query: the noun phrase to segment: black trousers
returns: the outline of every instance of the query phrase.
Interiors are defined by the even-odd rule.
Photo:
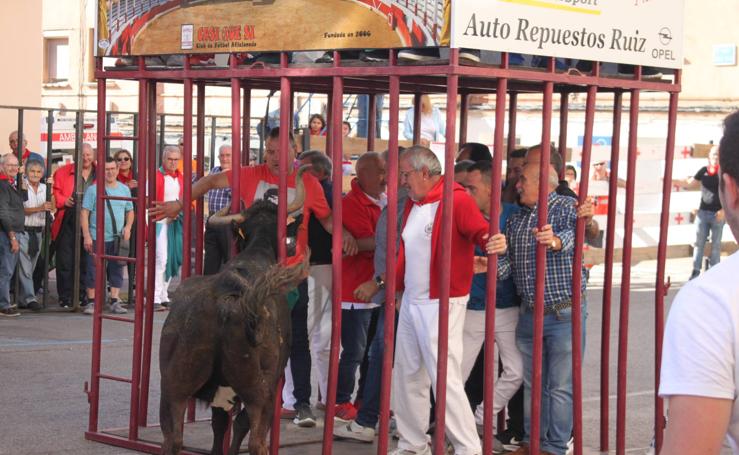
[[[224,264],[230,259],[231,251],[231,233],[229,225],[223,226],[214,226],[207,225],[204,234],[204,250],[203,275],[212,275],[218,272],[223,264]]]
[[[79,276],[80,290],[85,290],[84,279],[86,272],[86,253],[80,241],[80,263],[75,265],[74,260],[75,253],[74,248],[75,239],[74,226],[74,210],[70,208],[65,211],[60,231],[54,243],[54,252],[56,260],[56,268],[57,290],[59,302],[64,302],[71,303],[75,269],[79,270]],[[84,291],[79,293],[84,296]]]
[[[307,328],[308,292],[307,280],[303,280],[298,286],[299,296],[298,300],[291,313],[292,327],[292,341],[290,357],[290,363],[294,387],[293,394],[296,401],[295,406],[302,405],[309,405],[311,393],[311,361]]]

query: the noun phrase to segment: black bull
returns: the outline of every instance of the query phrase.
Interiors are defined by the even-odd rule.
[[[237,454],[244,437],[250,432],[248,445],[250,454],[268,454],[266,439],[273,418],[276,389],[289,357],[291,329],[286,293],[307,276],[308,264],[307,259],[296,266],[286,267],[277,264],[277,209],[270,202],[256,202],[245,214],[228,217],[241,241],[241,252],[224,266],[217,275],[193,277],[184,281],[174,294],[169,314],[162,328],[159,354],[161,377],[160,422],[164,438],[162,454],[178,454],[183,444],[183,422],[188,400],[191,396],[224,408],[212,406],[213,454],[221,454],[228,421],[227,409],[234,403],[244,405],[234,421],[230,454]]]

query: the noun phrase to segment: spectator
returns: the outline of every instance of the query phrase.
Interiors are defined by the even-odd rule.
[[[667,321],[664,340],[659,394],[669,400],[669,420],[661,453],[667,455],[677,454],[689,455],[726,453],[721,447],[725,441],[731,446],[735,454],[739,445],[739,403],[736,399],[737,381],[736,369],[739,364],[739,352],[736,348],[739,329],[739,313],[736,306],[739,301],[739,283],[736,278],[739,267],[739,252],[734,254],[682,288],[673,301]],[[735,238],[739,240],[739,112],[735,112],[724,119],[724,133],[720,143],[719,195],[726,219]]]
[[[523,362],[521,354],[516,346],[516,327],[518,322],[520,299],[517,295],[513,277],[497,281],[495,316],[495,342],[502,367],[502,373],[497,375],[494,388],[493,415],[496,416],[503,409],[521,386],[523,378]],[[475,270],[464,322],[462,369],[462,376],[465,380],[469,377],[485,339],[485,315],[487,288],[487,258],[482,249],[475,247]],[[479,161],[469,169],[464,182],[464,186],[473,198],[486,220],[490,221],[490,206],[492,175],[491,161]],[[499,220],[503,232],[509,217],[520,210],[517,204],[503,202]],[[483,431],[484,403],[480,403],[474,411],[479,434]],[[501,441],[494,439],[494,453],[501,453],[505,450]]]
[[[14,155],[9,153],[0,157],[5,178],[0,181],[0,228],[0,276],[0,316],[9,317],[18,317],[19,313],[14,305],[11,305],[9,292],[11,280],[17,263],[20,247],[17,235],[24,231],[24,216],[22,196],[16,186],[16,177],[18,173],[18,158]]]
[[[320,400],[325,400],[327,393],[328,374],[330,355],[332,316],[332,301],[331,297],[332,283],[332,236],[324,228],[313,213],[308,220],[308,245],[311,251],[309,276],[307,280],[308,294],[308,304],[307,329],[312,363],[317,371],[319,394],[319,401],[317,407],[326,405]],[[332,208],[333,186],[331,182],[332,168],[331,160],[323,153],[319,151],[307,151],[300,155],[300,166],[311,165],[311,172],[318,180],[322,188],[328,204]]]
[[[440,245],[443,182],[440,163],[432,151],[422,146],[414,146],[404,151],[400,158],[399,171],[401,184],[407,188],[411,201],[407,201],[402,216],[403,222],[402,237],[398,257],[397,277],[399,288],[403,293],[397,332],[392,398],[400,440],[395,454],[431,454],[427,432],[429,421],[429,386],[436,387],[438,345],[439,289],[442,269],[450,266],[441,262],[442,248],[451,248],[452,257],[449,308],[447,402],[453,404],[446,407],[446,433],[456,453],[480,454],[481,450],[479,438],[475,429],[474,417],[465,393],[461,370],[464,314],[473,275],[473,251],[475,243],[482,246],[487,238],[488,225],[472,199],[459,184],[454,184],[454,204],[451,245]],[[490,240],[490,254],[505,251],[505,238],[500,234]]]
[[[469,143],[462,144],[456,157],[456,163],[465,160],[469,160],[474,162],[485,161],[492,161],[492,156],[489,149],[485,144],[471,142]]]
[[[719,148],[715,145],[710,151],[708,157],[708,165],[701,167],[693,177],[689,177],[685,180],[673,180],[673,185],[688,189],[696,189],[699,185],[701,190],[701,202],[695,219],[696,229],[696,241],[693,252],[693,268],[690,279],[696,278],[701,272],[705,246],[710,232],[711,240],[711,252],[707,269],[720,263],[721,241],[725,218],[718,192],[719,188]]]
[[[298,286],[300,296],[291,313],[292,323],[292,338],[290,368],[296,375],[293,395],[297,414],[294,421],[298,426],[315,426],[315,418],[310,407],[310,377],[311,365],[307,331],[307,284],[305,281]],[[240,170],[241,192],[240,196],[243,204],[248,207],[256,200],[268,200],[277,203],[277,186],[279,182],[279,136],[280,132],[279,127],[270,130],[265,145],[265,164],[252,166],[242,166]],[[307,225],[301,221],[314,213],[327,232],[332,233],[333,227],[332,217],[322,189],[312,174],[304,173],[302,178],[306,193],[299,224],[296,242],[296,255],[288,258],[287,263],[291,264],[300,260],[307,247]],[[207,191],[217,188],[225,188],[229,186],[233,170],[205,176],[192,187],[192,200],[203,196]],[[177,217],[182,208],[182,202],[178,201],[163,202],[159,197],[149,212],[153,219]],[[293,164],[288,161],[288,201],[295,197],[295,173]],[[343,247],[346,254],[356,254],[357,248],[355,239],[347,232],[343,232]],[[289,159],[294,161],[297,150],[294,139],[290,133],[290,149]],[[288,374],[286,374],[286,385],[283,391],[283,400],[289,393]]]
[[[419,144],[428,147],[432,141],[443,141],[445,136],[446,122],[439,109],[432,104],[429,96],[425,94],[421,96],[420,108],[421,114]],[[403,135],[408,140],[413,140],[414,136],[414,107],[412,107],[406,112]]]
[[[522,172],[523,167],[526,160],[526,153],[528,149],[524,147],[524,148],[515,149],[509,153],[506,162],[506,176],[502,194],[502,201],[509,203],[517,203],[518,199],[518,194],[516,186]]]
[[[343,199],[343,223],[346,230],[350,232],[360,245],[365,242],[366,248],[361,248],[358,254],[344,257],[342,261],[342,294],[341,337],[342,351],[339,363],[338,384],[336,400],[336,419],[346,423],[356,418],[357,410],[351,402],[356,380],[356,371],[363,359],[367,343],[368,331],[373,311],[378,305],[370,300],[372,296],[358,294],[359,287],[373,277],[373,267],[375,228],[382,209],[387,203],[385,192],[385,163],[381,155],[373,152],[367,152],[360,157],[356,166],[357,177],[352,180],[351,189]]]
[[[593,171],[591,176],[591,180],[596,181],[608,181],[610,177],[610,172],[606,165],[606,161],[602,160],[593,163]]]
[[[343,137],[347,137],[351,134],[352,130],[351,124],[347,121],[343,121],[342,124],[342,133]]]
[[[310,116],[309,125],[309,132],[311,136],[326,136],[326,122],[321,114],[314,114]]]
[[[206,220],[206,225],[204,237],[204,248],[203,275],[211,275],[217,273],[220,269],[230,258],[232,244],[231,231],[230,226],[210,226]],[[207,196],[209,217],[221,210],[230,206],[231,202],[231,187],[226,188],[219,188],[208,191]],[[215,166],[210,172],[210,174],[215,174],[230,170],[232,165],[232,148],[230,144],[224,144],[219,147],[219,166]]]
[[[19,307],[38,311],[42,308],[37,299],[34,285],[33,274],[40,252],[43,231],[46,224],[46,214],[53,210],[53,202],[46,201],[46,185],[40,182],[44,173],[44,163],[35,159],[28,159],[25,165],[25,195],[24,206],[25,222],[24,232],[16,234],[20,244],[19,266],[20,274]]]
[[[457,162],[454,167],[454,180],[456,183],[463,184],[464,181],[468,172],[469,168],[475,164],[475,162],[470,160],[463,160]]]
[[[568,183],[568,187],[574,192],[577,193],[578,189],[577,176],[577,170],[573,165],[567,164],[565,168],[565,179]]]
[[[75,197],[73,193],[75,189],[75,163],[70,163],[57,169],[54,174],[53,195],[57,210],[56,216],[52,225],[52,239],[54,243],[54,252],[56,259],[56,268],[57,288],[60,308],[71,308],[73,281],[75,267],[79,267],[80,279],[80,289],[84,289],[84,280],[87,261],[86,257],[87,253],[82,248],[79,265],[74,263],[75,232]],[[84,143],[82,147],[82,161],[80,165],[80,186],[76,189],[83,194],[95,179],[94,151],[91,145]],[[84,306],[88,303],[83,295],[80,299],[80,305]]]
[[[24,135],[23,142],[23,153],[21,157],[21,161],[20,166],[24,166],[27,160],[32,159],[45,163],[44,158],[40,154],[30,151],[27,147],[28,141]],[[18,130],[11,132],[9,136],[9,145],[12,151],[12,153],[18,156]]]
[[[86,270],[86,283],[88,304],[83,313],[90,315],[94,314],[95,290],[95,245],[97,241],[97,183],[90,186],[85,193],[83,200],[80,222],[83,236],[83,245],[88,254],[87,258],[88,262]],[[134,217],[133,205],[131,201],[115,200],[106,200],[104,211],[104,254],[117,256],[115,236],[119,236],[125,241],[130,240]],[[123,264],[117,261],[105,260],[107,283],[110,288],[109,312],[116,314],[124,314],[128,311],[123,307],[119,299],[119,295],[123,280]],[[122,197],[132,197],[128,186],[118,181],[119,164],[114,158],[107,157],[104,167],[104,190],[107,196]],[[104,300],[105,295],[97,297]]]
[[[138,187],[138,183],[135,177],[132,166],[133,164],[133,159],[131,153],[125,149],[121,149],[115,153],[114,157],[119,166],[118,181],[126,185],[130,190],[134,190]]]
[[[156,224],[156,252],[155,275],[154,308],[169,306],[169,298],[168,289],[172,277],[178,275],[182,260],[183,248],[182,215],[177,215],[162,220],[158,220]],[[166,145],[162,153],[162,164],[155,175],[156,181],[156,201],[178,201],[182,200],[183,182],[182,173],[177,169],[182,156],[178,146]]]
[[[553,169],[549,169],[549,180],[540,183],[548,186],[548,223],[538,228],[538,210],[539,166],[527,164],[517,185],[520,195],[521,210],[509,218],[506,227],[506,236],[510,241],[509,251],[500,260],[498,273],[501,280],[513,276],[515,286],[522,300],[522,308],[516,333],[517,345],[523,357],[524,371],[524,444],[514,453],[518,455],[528,454],[532,368],[534,307],[536,286],[535,273],[537,243],[546,246],[546,273],[544,283],[544,303],[542,379],[542,412],[540,419],[542,431],[540,437],[540,449],[544,454],[565,455],[572,428],[572,307],[573,291],[571,286],[575,243],[575,229],[577,214],[574,201],[555,192],[558,182],[558,175]],[[488,243],[487,253],[495,252]],[[584,292],[585,277],[582,278],[583,287],[578,292]]]

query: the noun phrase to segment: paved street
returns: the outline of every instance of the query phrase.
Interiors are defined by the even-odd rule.
[[[24,313],[20,318],[0,320],[0,380],[3,385],[0,400],[4,422],[0,454],[106,454],[133,453],[126,450],[86,441],[83,434],[87,427],[88,409],[84,387],[90,376],[90,361],[91,317],[49,310],[39,314]],[[655,261],[645,261],[631,267],[632,279],[628,356],[627,445],[631,453],[644,453],[652,437],[654,381],[654,293]],[[599,439],[599,394],[603,267],[598,265],[592,272],[589,286],[586,355],[583,372],[584,395],[583,399],[585,443],[589,453],[596,453]],[[103,331],[103,371],[111,374],[130,375],[131,349],[131,327],[127,324],[105,321]],[[129,385],[103,381],[100,428],[121,428],[128,424]],[[615,391],[616,383],[618,306],[620,291],[617,287],[613,294],[614,307],[611,314],[610,434],[611,439],[610,450],[615,449]],[[167,313],[156,313],[151,394],[149,405],[149,423],[157,422],[158,393],[158,374],[156,368],[158,332]],[[668,297],[668,303],[687,278],[691,269],[689,258],[668,260],[668,273],[672,276],[673,286]],[[334,453],[370,454],[371,446],[346,443],[340,443]],[[281,449],[284,454],[305,454],[320,453],[318,444]],[[321,432],[313,430],[301,435],[319,441]],[[620,283],[621,264],[617,264],[615,282]],[[296,432],[290,427],[286,432]]]

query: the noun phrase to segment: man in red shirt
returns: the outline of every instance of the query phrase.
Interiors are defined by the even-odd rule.
[[[399,290],[403,291],[396,337],[397,341],[392,386],[393,407],[400,437],[397,453],[427,455],[431,453],[427,432],[429,419],[429,385],[436,389],[438,349],[438,327],[440,288],[442,269],[449,266],[450,280],[446,425],[446,434],[453,445],[455,453],[475,455],[482,452],[473,414],[465,392],[461,369],[464,317],[473,275],[474,245],[485,248],[489,226],[471,197],[460,184],[453,183],[453,202],[452,237],[450,245],[442,245],[441,232],[442,199],[444,180],[439,161],[432,151],[421,145],[404,150],[400,158],[399,169],[400,184],[408,189],[409,198],[403,212],[401,238],[396,276]],[[500,233],[491,238],[491,254],[499,254],[505,251],[505,237]],[[443,248],[451,248],[451,264],[442,263]]]
[[[74,265],[74,251],[75,235],[74,228],[76,211],[74,207],[76,202],[74,197],[75,183],[74,162],[58,168],[54,174],[53,195],[56,203],[57,213],[51,228],[52,238],[56,260],[57,280],[57,287],[60,307],[65,308],[71,307]],[[95,179],[94,152],[91,144],[83,143],[82,148],[82,160],[80,170],[82,187],[77,190],[83,194]],[[86,257],[87,253],[81,247],[80,265],[79,263],[81,285],[80,289],[84,289],[84,279],[87,261]],[[82,305],[87,304],[83,297]]]
[[[355,255],[342,257],[342,293],[341,338],[342,350],[338,371],[338,384],[336,402],[336,419],[346,423],[356,418],[357,410],[351,402],[356,380],[356,371],[362,361],[366,347],[369,326],[373,311],[378,305],[359,297],[356,291],[361,284],[373,278],[374,264],[374,240],[376,224],[381,212],[387,201],[386,197],[385,162],[380,154],[373,152],[367,152],[360,157],[356,164],[357,177],[352,180],[350,192],[343,198],[343,226],[362,244],[369,243],[370,248]]]
[[[310,379],[311,363],[307,330],[307,308],[308,302],[307,285],[304,280],[298,287],[300,296],[291,314],[292,320],[292,341],[290,363],[294,384],[294,394],[296,416],[294,422],[301,426],[315,426],[315,420],[310,407]],[[240,166],[240,199],[246,209],[257,200],[268,200],[277,204],[277,194],[279,182],[279,128],[272,128],[265,143],[264,165]],[[310,172],[304,172],[302,176],[305,192],[305,200],[301,214],[296,242],[296,255],[288,259],[289,263],[299,261],[307,246],[307,222],[312,213],[330,234],[333,230],[333,222],[331,212],[319,182]],[[213,189],[230,187],[233,169],[226,172],[211,174],[200,179],[192,188],[192,199],[196,200]],[[182,208],[182,201],[156,201],[148,213],[154,220],[177,217]],[[297,150],[294,139],[290,133],[290,149],[288,159],[288,203],[294,198],[296,173],[293,166]],[[357,246],[354,237],[344,229],[343,240],[344,252],[349,255],[357,254]]]

